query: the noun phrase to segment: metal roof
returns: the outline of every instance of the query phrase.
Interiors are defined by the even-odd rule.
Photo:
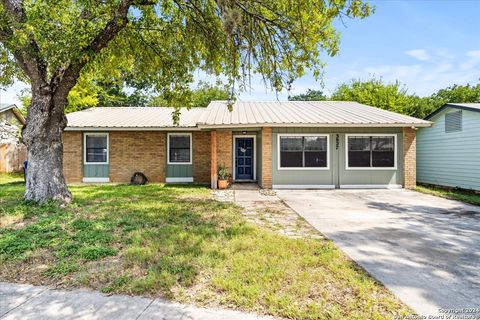
[[[5,111],[11,110],[15,115],[19,121],[23,124],[25,124],[25,119],[15,104],[5,104],[0,103],[0,113],[7,112]]]
[[[336,127],[350,126],[375,127],[397,127],[414,126],[418,127],[431,126],[430,122],[354,102],[334,101],[285,101],[263,102],[235,102],[232,111],[228,110],[226,101],[212,101],[198,123],[199,127],[214,127],[259,126],[265,125],[274,126],[313,126]]]
[[[173,108],[153,107],[98,107],[67,114],[68,125],[66,130],[98,129],[119,130],[141,128],[151,130],[159,130],[189,128],[193,129],[241,127],[281,126],[364,127],[398,127],[413,126],[417,127],[430,126],[430,122],[353,102],[325,101],[306,101],[242,102],[235,102],[232,111],[228,111],[228,103],[224,101],[212,101],[207,108],[193,108],[189,110],[185,108],[180,109],[180,122],[178,126],[174,126],[172,118]]]
[[[172,117],[175,108],[157,107],[96,107],[80,111],[67,114],[67,130],[92,129],[128,129],[143,128],[156,129],[175,128]],[[189,110],[181,108],[179,128],[195,128],[198,120],[206,108],[193,108]]]
[[[448,103],[437,109],[424,118],[428,121],[430,119],[447,108],[453,108],[460,109],[477,112],[480,112],[480,103]]]
[[[10,104],[0,103],[0,113],[4,112],[11,109],[16,108],[16,105],[14,104]]]

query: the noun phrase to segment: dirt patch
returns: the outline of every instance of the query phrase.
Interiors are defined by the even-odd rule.
[[[262,189],[258,190],[259,194],[259,199],[266,197],[266,200],[236,201],[235,194],[235,190],[231,189],[225,190],[216,190],[212,191],[214,199],[224,202],[234,202],[238,205],[243,208],[242,213],[246,216],[247,220],[268,229],[291,238],[308,238],[323,239],[325,237],[311,226],[299,215],[281,200],[275,197],[275,191]]]

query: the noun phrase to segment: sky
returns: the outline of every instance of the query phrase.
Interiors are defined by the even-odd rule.
[[[336,57],[323,56],[326,63],[323,78],[323,85],[315,80],[310,73],[294,82],[290,94],[304,93],[308,88],[322,90],[329,96],[339,84],[355,79],[368,79],[375,75],[388,82],[398,80],[405,84],[409,92],[424,96],[429,95],[439,89],[458,84],[477,83],[480,78],[480,0],[369,0],[376,8],[374,15],[362,20],[344,19],[344,23],[338,21],[334,24],[341,33],[340,51]],[[239,100],[287,100],[289,92],[283,92],[278,95],[267,89],[258,76],[252,79],[252,88],[240,95]],[[16,83],[5,91],[0,89],[0,103],[16,103],[20,105],[17,95],[26,84]],[[203,80],[204,76],[199,74],[197,80]]]

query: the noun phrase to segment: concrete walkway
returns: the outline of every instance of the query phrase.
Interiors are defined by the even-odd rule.
[[[149,319],[162,320],[265,320],[275,319],[270,317],[261,317],[254,314],[228,310],[199,308],[170,302],[164,300],[120,295],[107,296],[97,292],[84,290],[53,290],[46,287],[29,285],[4,283],[0,282],[0,319],[10,320],[17,319],[27,320],[64,319],[86,319],[91,320],[100,319],[131,320],[138,319],[145,320]]]
[[[277,195],[318,230],[334,241],[342,250],[417,312],[424,315],[439,314],[439,308],[480,308],[480,207],[407,190],[277,190]],[[480,311],[466,314],[480,320]]]

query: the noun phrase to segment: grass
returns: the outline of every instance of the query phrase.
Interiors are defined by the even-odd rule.
[[[388,291],[351,261],[329,241],[321,239],[292,239],[246,221],[239,208],[234,205],[211,200],[208,188],[192,186],[168,186],[160,184],[141,186],[115,185],[91,186],[70,186],[75,201],[66,208],[59,208],[52,203],[40,206],[21,201],[24,190],[21,176],[0,175],[0,280],[54,285],[64,287],[87,287],[107,293],[121,293],[160,297],[198,305],[227,307],[294,319],[382,319],[412,312]]]
[[[450,188],[437,186],[427,185],[418,185],[416,190],[420,192],[442,197],[444,198],[456,200],[475,205],[480,205],[480,194],[476,193],[473,191],[466,190],[454,188]]]

